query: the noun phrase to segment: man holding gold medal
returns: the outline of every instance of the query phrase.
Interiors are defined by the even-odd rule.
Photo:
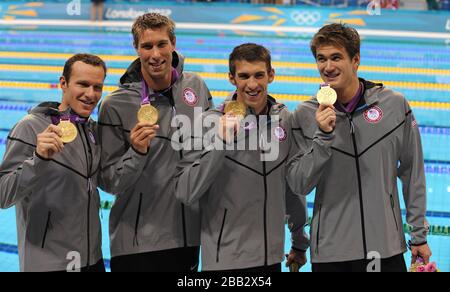
[[[63,75],[60,79],[60,85],[63,92],[62,102],[45,102],[36,107],[12,129],[9,135],[5,156],[0,168],[0,207],[5,209],[15,205],[18,229],[18,242],[20,265],[20,270],[28,272],[80,270],[91,272],[100,272],[105,270],[102,258],[101,243],[101,228],[99,214],[100,199],[97,186],[101,185],[99,178],[100,148],[97,137],[97,125],[90,117],[101,97],[106,73],[105,63],[95,55],[77,54],[65,63]]]
[[[103,177],[108,186],[107,191],[117,196],[110,215],[111,265],[112,272],[131,271],[156,272],[189,272],[198,270],[199,252],[199,218],[198,209],[194,206],[188,208],[176,200],[174,193],[175,187],[173,177],[178,163],[184,153],[171,144],[183,144],[183,138],[172,138],[181,126],[178,116],[193,120],[195,108],[201,113],[212,106],[212,98],[204,81],[197,75],[184,72],[184,57],[176,51],[175,25],[172,20],[159,14],[150,13],[137,18],[132,29],[135,48],[139,58],[133,62],[120,80],[119,89],[106,98],[102,103],[99,116],[101,129]]]
[[[311,231],[311,253],[313,272],[361,272],[370,271],[393,272],[407,272],[403,254],[407,250],[396,178],[402,180],[407,222],[411,227],[411,246],[414,262],[417,257],[422,257],[427,264],[431,253],[427,243],[426,196],[424,165],[419,129],[410,107],[404,96],[381,85],[359,78],[357,73],[360,62],[360,38],[356,30],[341,24],[330,24],[322,28],[314,37],[311,43],[311,49],[324,83],[315,98],[300,105],[294,116],[293,125],[301,150],[293,160],[289,170],[288,181],[293,190],[306,196],[316,187],[316,193]],[[334,132],[335,138],[326,155],[319,155],[307,164],[321,164],[319,171],[305,173],[302,165],[297,163],[306,153],[315,152],[317,125],[314,121],[318,109],[327,112],[337,111],[326,132]]]
[[[286,168],[288,159],[298,151],[291,135],[291,115],[285,106],[276,102],[268,93],[268,87],[275,77],[275,72],[272,67],[270,52],[265,48],[256,44],[244,44],[235,48],[230,57],[229,64],[230,68],[229,79],[236,88],[236,92],[226,100],[225,104],[217,110],[211,110],[200,117],[205,128],[203,137],[193,137],[193,144],[199,147],[186,154],[179,167],[176,196],[186,204],[194,204],[199,201],[202,218],[202,262],[204,271],[281,272],[281,263],[284,257],[284,244],[286,216],[292,236],[292,249],[286,263],[296,270],[306,263],[305,252],[309,245],[309,240],[302,230],[307,222],[306,204],[305,199],[291,192],[286,182]]]

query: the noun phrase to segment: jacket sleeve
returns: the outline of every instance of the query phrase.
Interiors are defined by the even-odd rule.
[[[143,170],[147,160],[146,155],[138,153],[131,146],[127,138],[130,134],[129,130],[124,129],[120,118],[117,112],[107,102],[102,104],[99,114],[99,134],[102,147],[101,161],[100,186],[103,190],[114,195],[118,195],[123,193],[135,184]]]
[[[204,81],[202,79],[202,87],[201,85],[202,90],[204,93],[206,97],[206,103],[207,103],[204,109],[205,112],[209,110],[213,110],[214,108],[214,103],[213,98],[209,89]]]
[[[305,251],[309,248],[310,244],[309,235],[304,231],[308,223],[308,217],[307,208],[306,197],[297,195],[292,192],[288,186],[286,186],[287,191],[286,194],[286,209],[287,221],[288,227],[291,233],[291,240],[292,248],[299,251]]]
[[[305,124],[306,121],[301,121],[303,117],[300,110],[297,110],[293,115],[291,120],[292,124],[291,134],[292,134],[295,145],[293,148],[296,152],[288,162],[287,179],[289,185],[294,193],[305,196],[309,194],[315,188],[319,181],[322,173],[326,164],[332,156],[331,146],[334,140],[335,133],[326,134],[319,129],[315,132],[314,138],[305,136],[301,125]],[[315,119],[314,121],[307,121],[307,123],[315,123]]]
[[[19,123],[11,132],[8,141],[3,161],[0,167],[0,208],[5,209],[13,206],[25,198],[31,195],[33,189],[37,187],[45,172],[45,170],[50,162],[39,158],[35,153],[35,147],[36,136],[33,132],[30,126],[25,123]]]
[[[191,205],[197,202],[202,196],[206,194],[208,189],[210,188],[221,169],[221,166],[225,158],[225,151],[214,149],[214,144],[218,138],[220,143],[223,143],[214,132],[205,128],[203,132],[206,134],[202,137],[198,137],[190,136],[190,139],[186,145],[190,146],[191,150],[185,152],[185,153],[177,168],[177,172],[175,176],[176,186],[176,198],[186,205]],[[199,118],[203,121],[203,116]]]
[[[308,216],[306,198],[305,196],[298,195],[293,192],[286,181],[286,192],[285,196],[286,204],[286,212],[287,224],[291,234],[291,243],[292,249],[305,252],[309,247],[310,243],[309,238],[305,230],[308,223]],[[297,154],[299,150],[297,145],[294,141],[293,137],[289,138],[290,147],[288,160]],[[288,123],[284,126],[288,131],[292,133],[292,129],[291,128],[292,124],[291,120],[294,114],[288,113]]]
[[[402,149],[400,156],[400,164],[398,168],[398,176],[402,182],[403,188],[403,194],[406,207],[406,218],[407,222],[412,228],[410,235],[412,245],[420,245],[427,242],[428,224],[426,220],[426,188],[423,153],[422,149],[420,133],[415,118],[409,105],[405,99],[405,108],[406,116]]]

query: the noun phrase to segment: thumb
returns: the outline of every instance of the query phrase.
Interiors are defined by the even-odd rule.
[[[289,267],[292,262],[292,260],[289,256],[289,254],[285,254],[286,259],[286,263],[285,266],[288,267]]]
[[[430,256],[429,254],[425,253],[423,253],[425,254],[420,256],[423,258],[424,262],[424,264],[429,264]]]
[[[417,260],[418,256],[418,254],[417,250],[413,249],[412,250],[412,259],[411,264],[415,264]]]
[[[319,106],[319,110],[318,108],[319,112],[320,112],[324,111],[328,106],[321,104]]]

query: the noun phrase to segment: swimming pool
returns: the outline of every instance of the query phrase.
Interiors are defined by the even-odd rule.
[[[450,47],[437,40],[397,39],[378,37],[367,37],[363,39],[360,76],[370,80],[381,81],[390,87],[405,94],[412,106],[420,127],[425,155],[428,196],[428,218],[433,230],[429,240],[433,253],[433,259],[443,271],[450,271],[450,141],[450,54]],[[72,53],[87,52],[101,55],[107,62],[109,69],[104,96],[114,89],[122,73],[135,56],[129,31],[119,28],[109,28],[89,27],[81,28],[60,26],[56,27],[37,26],[33,27],[16,27],[0,26],[0,154],[3,158],[8,133],[12,126],[25,115],[30,108],[43,101],[60,99],[61,94],[56,85],[64,63]],[[309,49],[309,35],[282,35],[264,34],[255,35],[214,30],[206,31],[178,30],[177,47],[187,58],[185,70],[199,73],[205,80],[213,94],[215,103],[219,104],[233,87],[227,80],[227,58],[233,47],[244,42],[256,42],[264,45],[272,51],[277,76],[275,82],[270,88],[270,92],[292,110],[301,102],[316,92],[320,80]],[[0,271],[18,271],[17,241],[14,209],[0,210]],[[108,225],[109,211],[113,197],[102,192],[103,249],[105,258],[109,259]],[[308,198],[310,217],[314,198],[313,193]],[[286,240],[286,252],[290,248]],[[304,270],[310,270],[309,264]]]

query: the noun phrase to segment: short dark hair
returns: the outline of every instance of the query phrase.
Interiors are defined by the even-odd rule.
[[[139,43],[139,38],[140,34],[149,29],[152,30],[157,29],[166,28],[171,42],[174,44],[176,39],[175,34],[175,29],[176,25],[171,19],[166,16],[156,13],[147,13],[137,18],[134,23],[132,27],[133,43],[134,46],[137,50]]]
[[[89,65],[91,65],[95,67],[102,67],[102,70],[103,68],[105,74],[105,78],[106,78],[107,68],[105,63],[100,57],[90,54],[76,54],[67,60],[64,66],[63,72],[63,76],[67,83],[69,83],[72,72],[72,70],[73,64],[79,61]]]
[[[360,37],[356,29],[349,27],[344,24],[333,23],[325,26],[320,29],[315,35],[312,40],[310,45],[313,56],[317,58],[316,54],[319,47],[325,45],[331,45],[341,47],[345,49],[351,59],[360,53]]]
[[[272,69],[271,58],[271,54],[269,50],[263,46],[252,43],[247,43],[239,46],[234,49],[229,58],[229,70],[232,76],[235,76],[236,72],[236,61],[246,61],[250,63],[261,62],[266,63],[266,66],[269,73]]]

